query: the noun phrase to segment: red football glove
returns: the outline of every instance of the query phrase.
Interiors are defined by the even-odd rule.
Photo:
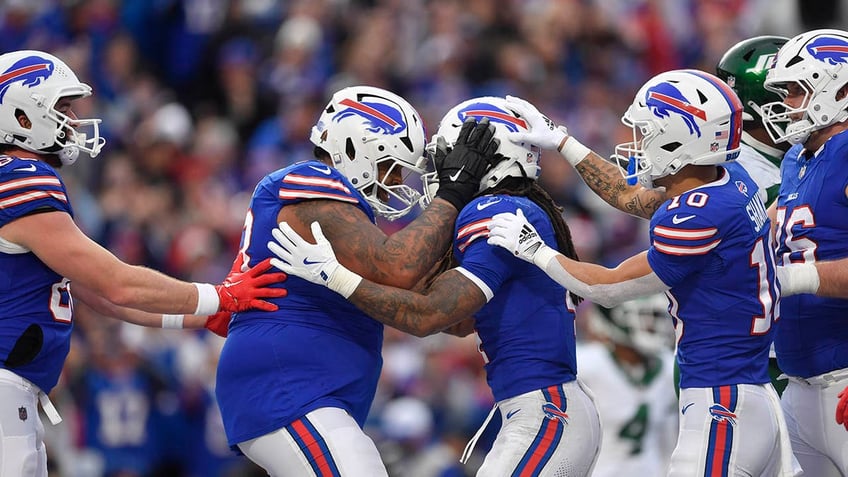
[[[231,272],[226,278],[222,284],[215,287],[219,298],[219,311],[240,312],[252,309],[267,311],[274,311],[278,309],[276,305],[260,298],[275,298],[287,296],[287,290],[282,288],[270,288],[266,286],[284,281],[288,276],[283,272],[265,274],[272,266],[269,258],[244,272]]]
[[[209,315],[204,326],[212,332],[221,337],[227,337],[228,333],[228,326],[231,319],[232,313],[227,311],[223,311],[212,315]]]
[[[842,424],[848,432],[848,386],[837,395],[840,399],[836,407],[836,413],[835,417],[838,424]]]

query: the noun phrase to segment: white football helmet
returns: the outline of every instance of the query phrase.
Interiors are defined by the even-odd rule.
[[[540,150],[538,146],[527,143],[515,143],[510,140],[508,133],[528,130],[528,125],[524,119],[510,107],[504,98],[487,96],[470,99],[459,104],[446,113],[439,123],[438,129],[427,146],[428,156],[434,159],[438,140],[442,137],[450,149],[456,141],[464,121],[469,115],[479,121],[486,117],[495,128],[494,137],[500,141],[497,153],[506,158],[490,169],[482,178],[479,191],[494,187],[507,177],[524,177],[535,180],[539,177],[541,170],[539,164]],[[422,200],[422,207],[426,207],[432,200],[438,189],[438,177],[436,172],[430,172],[422,176],[425,196]]]
[[[669,302],[664,294],[655,294],[625,302],[611,309],[597,307],[594,313],[590,314],[589,325],[593,332],[608,339],[614,343],[632,348],[644,356],[653,356],[660,353],[674,350],[675,344],[675,337],[672,320],[668,310]]]
[[[72,118],[54,109],[59,99],[67,97],[76,98],[86,97],[92,94],[90,86],[80,82],[75,74],[64,62],[52,55],[40,51],[24,50],[0,55],[0,143],[10,144],[39,154],[56,154],[65,166],[75,162],[81,150],[93,157],[97,156],[105,143],[105,139],[99,136],[99,119],[86,119]],[[21,127],[17,119],[18,111],[22,111],[32,124],[30,128]]]
[[[765,88],[776,93],[785,99],[788,93],[787,87],[788,83],[797,83],[806,95],[800,106],[793,109],[780,100],[762,105],[762,117],[774,142],[804,143],[811,132],[848,119],[848,95],[837,100],[838,91],[848,83],[848,31],[824,29],[803,33],[791,39],[779,49],[773,65],[770,69],[764,83]]]
[[[618,145],[612,158],[622,166],[624,176],[632,186],[638,183],[647,188],[653,188],[655,179],[674,174],[687,165],[711,165],[733,160],[739,155],[743,107],[738,97],[726,83],[711,74],[696,70],[677,70],[659,74],[647,82],[637,94],[632,104],[622,117],[622,122],[633,129],[633,142]]]
[[[312,143],[328,152],[335,168],[341,171],[362,194],[377,214],[391,220],[404,216],[417,204],[422,194],[417,188],[407,184],[407,180],[417,180],[424,171],[426,160],[424,156],[425,132],[423,123],[418,113],[406,100],[389,91],[369,86],[355,86],[345,88],[335,93],[312,129],[310,139]],[[388,180],[398,167],[403,178],[403,184],[392,185]],[[378,167],[384,163],[387,172],[379,178]],[[380,200],[380,190],[389,197],[387,203]]]

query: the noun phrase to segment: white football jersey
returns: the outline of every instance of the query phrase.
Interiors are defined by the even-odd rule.
[[[603,433],[600,455],[594,469],[593,477],[620,477],[626,475],[653,476],[664,475],[677,439],[678,413],[673,381],[673,353],[669,351],[661,356],[657,366],[647,372],[641,382],[635,382],[616,361],[608,347],[598,341],[582,341],[577,344],[578,378],[593,391],[596,406],[600,414]]]

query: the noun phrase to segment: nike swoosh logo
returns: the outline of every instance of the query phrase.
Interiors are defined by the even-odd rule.
[[[488,202],[482,203],[478,203],[476,206],[477,210],[480,211],[490,206],[498,203],[502,200],[498,199],[497,199]]]
[[[307,166],[320,173],[327,175],[329,175],[331,172],[330,168],[326,166],[323,168],[318,167],[309,165],[311,166]]]
[[[311,261],[307,259],[309,258],[304,258],[303,260],[303,264],[305,265],[309,265],[321,263],[321,261]]]
[[[449,175],[449,179],[452,181],[456,181],[457,180],[464,169],[464,164],[456,173],[450,176]]]
[[[684,406],[681,411],[681,414],[685,414],[685,413],[690,407],[694,405],[694,402],[693,402]]]
[[[506,418],[507,420],[509,419],[519,412],[520,412],[521,409],[517,409],[511,411],[506,414]]]
[[[679,217],[675,214],[672,219],[672,222],[676,225],[680,224],[689,220],[696,217],[696,215],[692,215],[683,217]]]
[[[36,166],[33,164],[28,165],[30,166],[19,168],[13,169],[13,171],[28,172],[32,172],[36,171]]]

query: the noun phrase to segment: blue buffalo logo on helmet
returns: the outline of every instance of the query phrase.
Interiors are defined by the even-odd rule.
[[[811,55],[818,60],[833,65],[848,62],[848,42],[846,39],[830,36],[821,36],[810,43],[805,47]]]
[[[736,424],[737,415],[729,410],[721,404],[714,404],[709,408],[709,412],[713,420],[720,422],[728,422],[731,426],[735,426]]]
[[[492,104],[483,102],[476,102],[468,105],[457,112],[458,118],[463,123],[467,117],[473,117],[478,121],[484,118],[489,118],[490,124],[502,124],[511,132],[517,132],[519,128],[527,129],[527,124],[525,120],[516,117],[509,112]]]
[[[18,61],[5,71],[0,74],[0,103],[2,103],[6,92],[11,85],[21,81],[25,87],[31,87],[36,86],[51,76],[54,70],[54,64],[50,61],[44,58],[36,56],[29,56]]]
[[[397,134],[403,131],[407,128],[407,121],[399,107],[386,103],[376,102],[358,101],[348,98],[344,98],[339,104],[346,106],[333,116],[333,121],[337,122],[351,116],[358,116],[362,118],[367,122],[368,126],[366,130],[370,132],[391,135]]]
[[[706,113],[704,110],[692,105],[680,91],[670,83],[666,82],[662,82],[649,88],[646,93],[646,105],[652,112],[656,116],[660,118],[670,118],[672,114],[679,115],[684,121],[688,127],[690,134],[696,133],[700,137],[701,133],[696,121],[696,117],[706,122]]]
[[[549,402],[542,405],[542,410],[546,418],[553,420],[559,420],[564,424],[568,424],[569,417],[567,413],[554,404]]]

